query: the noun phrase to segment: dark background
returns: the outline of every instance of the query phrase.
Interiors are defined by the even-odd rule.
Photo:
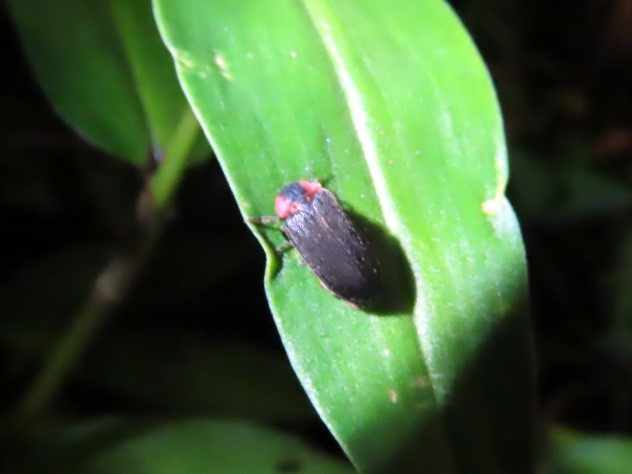
[[[496,85],[505,119],[511,162],[510,197],[522,225],[528,257],[539,377],[539,408],[543,422],[556,422],[590,432],[632,434],[632,1],[586,0],[464,0],[452,2],[484,56]],[[133,231],[135,200],[144,182],[137,170],[90,147],[58,118],[40,92],[22,53],[4,4],[0,8],[0,54],[5,63],[0,105],[0,236],[3,242],[0,266],[0,405],[7,416],[38,368],[45,353],[72,320],[112,249]],[[249,343],[274,354],[280,371],[295,392],[297,417],[287,415],[288,424],[298,424],[313,439],[328,438],[291,377],[262,289],[263,253],[243,223],[217,162],[212,159],[190,170],[179,192],[177,206],[165,234],[133,290],[91,346],[53,406],[60,415],[95,416],[110,413],[192,413],[218,409],[205,405],[203,393],[175,400],[168,396],[179,363],[187,364],[196,358],[189,349],[199,344]],[[192,391],[207,389],[198,385],[206,367],[198,363],[188,375]],[[243,415],[258,417],[243,406],[230,408]],[[139,331],[145,335],[142,343],[134,342]]]

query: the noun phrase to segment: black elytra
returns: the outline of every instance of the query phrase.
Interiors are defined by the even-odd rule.
[[[321,281],[323,285],[335,295],[356,307],[367,307],[374,303],[379,289],[378,266],[375,258],[365,238],[330,191],[313,181],[298,181],[286,185],[279,191],[275,203],[275,210],[282,223],[282,230],[288,239],[301,255],[304,261]]]

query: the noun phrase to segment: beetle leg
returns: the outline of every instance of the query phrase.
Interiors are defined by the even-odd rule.
[[[276,254],[280,256],[289,250],[293,248],[293,247],[291,243],[292,242],[286,241],[281,244],[275,248],[275,250]]]
[[[262,216],[258,217],[253,217],[246,219],[246,222],[256,225],[260,225],[274,227],[279,224],[280,220],[277,216]]]

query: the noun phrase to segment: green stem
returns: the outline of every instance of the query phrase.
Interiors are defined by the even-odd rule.
[[[163,206],[170,201],[181,179],[187,164],[188,158],[194,145],[200,129],[197,120],[190,109],[188,107],[179,122],[173,137],[165,153],[165,158],[157,171],[151,184],[151,190],[155,206],[159,207]]]
[[[52,352],[42,370],[28,390],[17,412],[17,419],[21,427],[29,425],[48,405],[60,388],[67,375],[73,367],[75,362],[82,354],[111,314],[113,310],[126,293],[149,249],[148,241],[144,250],[134,255],[117,254],[106,266],[97,279],[90,295],[67,332]]]
[[[197,137],[199,128],[192,113],[187,109],[182,118],[171,142],[167,148],[163,160],[153,178],[139,194],[138,218],[141,231],[124,249],[115,254],[97,278],[90,294],[74,321],[52,352],[43,368],[25,394],[16,412],[16,425],[21,429],[26,429],[43,413],[54,398],[77,361],[82,355],[130,289],[145,261],[161,234],[172,198],[186,168],[188,157]]]

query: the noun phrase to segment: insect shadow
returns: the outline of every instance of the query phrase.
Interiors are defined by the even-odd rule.
[[[393,236],[384,230],[383,226],[373,222],[345,206],[348,215],[364,236],[368,245],[378,264],[378,283],[376,287],[376,294],[371,302],[359,309],[381,315],[388,315],[411,312],[414,306],[416,298],[416,290],[414,276],[411,266],[398,240]]]

